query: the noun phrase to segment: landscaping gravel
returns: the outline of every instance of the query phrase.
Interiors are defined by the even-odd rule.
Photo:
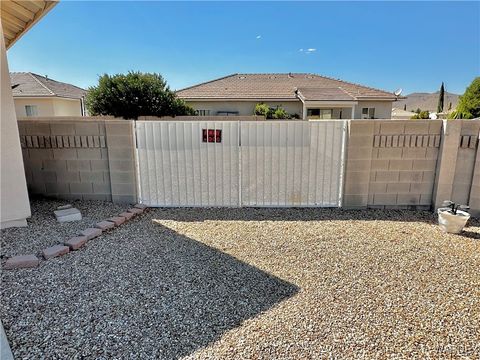
[[[102,201],[74,201],[34,198],[30,200],[32,217],[27,219],[28,227],[20,228],[10,228],[1,231],[1,243],[0,258],[4,260],[9,257],[17,255],[28,254],[33,254],[40,256],[42,249],[56,244],[76,235],[80,231],[93,226],[98,222],[118,214],[128,208],[128,205],[120,205]],[[70,204],[80,210],[82,216],[82,220],[62,223],[57,222],[54,212],[59,206]]]
[[[80,250],[41,263],[38,268],[2,271],[1,316],[15,358],[96,358],[178,358],[299,359],[329,357],[344,358],[476,358],[480,357],[480,221],[472,220],[464,235],[445,234],[440,231],[432,214],[427,212],[380,210],[348,211],[337,209],[152,209],[118,228],[91,241]],[[17,242],[29,242],[29,237],[18,237]]]

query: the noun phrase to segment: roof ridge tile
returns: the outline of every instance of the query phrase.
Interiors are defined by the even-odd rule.
[[[38,79],[37,80],[36,75],[38,76],[38,75],[33,73],[31,72],[26,73],[28,74],[43,87],[48,91],[49,91],[51,95],[55,95],[55,93],[49,88]]]
[[[235,73],[228,75],[215,79],[214,79],[197,84],[191,86],[176,90],[175,92],[183,91],[186,90],[194,88],[200,86],[217,81],[218,81],[231,77],[240,75],[244,75],[243,74]]]

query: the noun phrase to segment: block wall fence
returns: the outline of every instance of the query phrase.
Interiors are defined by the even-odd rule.
[[[346,144],[343,207],[351,209],[370,208],[432,209],[439,207],[444,200],[451,200],[470,205],[473,215],[480,216],[480,148],[479,144],[480,120],[349,120]],[[120,203],[132,203],[137,201],[137,190],[134,121],[105,118],[50,118],[22,119],[18,120],[26,176],[29,192],[64,199],[107,200]]]
[[[76,118],[57,118],[53,120],[19,120],[18,123],[28,189],[30,194],[39,194],[64,199],[105,200],[120,203],[135,203],[137,198],[134,132],[133,121]]]
[[[343,207],[348,208],[406,208],[431,209],[440,207],[444,199],[470,205],[472,214],[480,217],[480,163],[479,142],[480,120],[354,120],[349,123],[347,146],[344,197]]]

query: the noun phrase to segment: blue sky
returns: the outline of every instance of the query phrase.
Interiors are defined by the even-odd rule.
[[[312,72],[392,91],[400,87],[404,89],[404,94],[419,91],[436,91],[444,80],[447,91],[462,93],[475,76],[480,75],[480,2],[231,2],[73,2],[63,1],[8,51],[10,71],[30,71],[84,87],[95,85],[99,74],[111,74],[133,70],[162,73],[173,90],[233,73],[244,72]]]

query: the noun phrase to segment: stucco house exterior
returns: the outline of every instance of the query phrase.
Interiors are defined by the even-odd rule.
[[[85,103],[84,99],[86,94],[86,90],[70,84],[57,81],[44,76],[39,75],[29,72],[14,72],[10,74],[12,91],[15,107],[17,117],[28,117],[33,116],[37,117],[68,116],[86,116]]]
[[[179,90],[176,94],[196,110],[198,115],[210,116],[219,115],[252,115],[256,104],[262,102],[274,108],[281,107],[289,114],[296,115],[302,120],[319,119],[391,119],[392,104],[398,97],[391,93],[373,88],[315,74],[299,73],[281,74],[234,74]]]
[[[15,1],[10,0],[1,2],[0,31],[0,115],[1,138],[0,145],[1,174],[0,185],[0,228],[27,226],[26,220],[31,214],[18,127],[8,67],[7,50],[24,34],[31,28],[56,5],[57,1],[44,1],[40,0],[32,1]]]

